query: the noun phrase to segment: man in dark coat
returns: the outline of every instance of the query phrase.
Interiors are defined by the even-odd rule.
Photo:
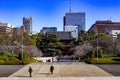
[[[50,69],[51,74],[53,74],[54,68],[53,64],[52,66],[51,64]]]
[[[30,65],[29,67],[29,71],[28,69],[30,76],[31,77],[32,77],[32,73],[33,71]]]

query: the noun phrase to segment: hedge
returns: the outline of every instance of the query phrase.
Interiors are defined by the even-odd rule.
[[[0,65],[5,64],[5,61],[4,60],[0,60]]]
[[[85,61],[88,63],[95,64],[119,64],[120,62],[112,60],[111,58],[98,58],[98,61],[97,58],[91,58]]]

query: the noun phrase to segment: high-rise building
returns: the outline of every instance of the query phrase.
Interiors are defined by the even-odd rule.
[[[82,31],[80,30],[85,30],[85,13],[83,12],[76,12],[78,13],[68,12],[70,13],[66,13],[64,17],[63,26],[64,32],[65,30],[65,26],[78,26],[78,32]]]
[[[32,34],[32,17],[29,18],[23,17],[23,25],[25,28],[26,32],[29,32],[27,33]]]

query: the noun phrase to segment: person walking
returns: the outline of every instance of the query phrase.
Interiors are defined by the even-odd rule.
[[[51,74],[53,74],[54,68],[53,64],[52,66],[51,64],[50,69]]]
[[[30,65],[29,67],[29,71],[28,69],[30,76],[31,77],[32,77],[32,73],[33,71]]]

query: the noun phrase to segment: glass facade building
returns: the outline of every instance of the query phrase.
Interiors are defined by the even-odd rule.
[[[84,12],[80,12],[76,13],[70,12],[71,13],[66,13],[64,17],[64,21],[63,25],[64,23],[63,27],[64,25],[63,29],[65,32],[65,26],[78,26],[78,32],[82,31],[80,30],[85,30],[85,13]]]

